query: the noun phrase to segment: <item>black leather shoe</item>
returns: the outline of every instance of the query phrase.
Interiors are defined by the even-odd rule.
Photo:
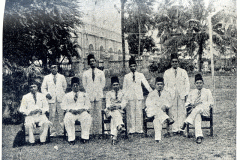
[[[155,140],[156,143],[160,143],[160,141],[159,140]]]
[[[71,145],[75,145],[75,141],[69,141],[68,143]]]
[[[84,144],[90,142],[86,139],[81,139],[81,143],[83,143]]]
[[[203,143],[202,142],[203,137],[197,137],[196,143],[199,144]]]
[[[28,145],[32,146],[36,146],[36,143],[31,143]]]
[[[111,144],[114,145],[118,144],[117,143],[117,140],[112,140]]]
[[[40,145],[46,145],[46,142],[40,142]]]
[[[167,119],[168,125],[171,125],[175,122],[172,118],[169,118]]]
[[[183,130],[186,128],[187,124],[185,121],[184,123],[180,128]]]

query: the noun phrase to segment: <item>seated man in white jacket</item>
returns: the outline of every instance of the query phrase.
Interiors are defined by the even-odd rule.
[[[201,115],[205,116],[209,116],[209,112],[210,108],[214,103],[214,101],[210,90],[208,89],[203,88],[203,86],[204,82],[202,77],[201,74],[197,74],[196,76],[195,74],[195,85],[197,89],[192,90],[189,95],[186,102],[185,106],[190,109],[189,113],[190,113],[184,122],[184,124],[180,128],[184,130],[187,124],[193,124],[195,125],[195,129],[196,143],[200,144],[202,142],[203,136],[201,127],[201,123],[202,119],[201,120]]]
[[[92,118],[90,114],[89,115],[89,110],[91,106],[90,101],[86,93],[82,92],[79,91],[79,87],[80,83],[79,78],[75,77],[74,76],[71,80],[72,91],[64,95],[62,102],[62,109],[66,111],[65,117],[64,118],[64,122],[66,130],[68,134],[68,141],[70,145],[74,145],[75,143],[75,122],[76,120],[80,121],[81,125],[81,142],[84,143],[88,142],[90,129],[92,122]]]
[[[158,144],[161,139],[161,137],[162,125],[166,122],[170,125],[174,123],[174,120],[167,115],[166,113],[166,109],[169,109],[171,106],[171,99],[170,94],[168,91],[164,90],[164,79],[161,77],[157,77],[155,83],[155,90],[149,93],[149,94],[146,100],[146,106],[147,108],[145,109],[148,117],[150,117],[154,116],[153,125],[154,123],[155,139],[155,140]]]
[[[112,138],[112,145],[115,145],[117,140],[117,136],[119,132],[125,131],[122,114],[127,102],[125,98],[124,97],[123,91],[119,89],[120,85],[119,86],[119,81],[118,77],[113,77],[111,78],[112,90],[106,93],[106,112],[108,116],[111,116],[111,122],[110,126]]]
[[[40,136],[40,140],[41,144],[45,144],[46,140],[46,138],[49,126],[51,122],[48,119],[45,114],[46,111],[49,111],[49,106],[46,98],[45,95],[39,92],[38,91],[38,82],[34,81],[36,80],[31,80],[30,82],[29,80],[30,93],[27,94],[23,96],[21,103],[21,105],[19,111],[26,115],[25,122],[24,124],[26,128],[29,132],[29,141],[33,146],[35,142],[34,134],[33,133],[33,129],[36,128],[36,127],[37,122],[39,126],[43,128],[43,131]]]

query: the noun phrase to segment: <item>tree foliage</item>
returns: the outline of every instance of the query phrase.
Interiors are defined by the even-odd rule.
[[[126,7],[124,30],[125,34],[127,34],[127,39],[129,46],[129,52],[132,54],[138,54],[139,40],[140,37],[140,54],[142,54],[143,50],[146,49],[149,51],[155,46],[155,44],[151,36],[147,36],[146,33],[150,30],[151,30],[154,24],[153,20],[152,19],[152,12],[153,0],[128,0],[125,5]],[[140,35],[139,32],[139,26],[140,28]]]
[[[71,62],[71,56],[78,55],[75,49],[78,46],[72,42],[71,38],[74,33],[75,35],[74,27],[81,24],[80,13],[78,9],[77,0],[72,0],[68,1],[64,0],[21,0],[17,1],[13,0],[7,0],[5,7],[4,19],[3,28],[3,57],[22,66],[28,66],[30,61],[34,55],[38,59],[42,60],[44,66],[46,67],[48,59],[52,62],[56,61],[62,55],[68,57]]]

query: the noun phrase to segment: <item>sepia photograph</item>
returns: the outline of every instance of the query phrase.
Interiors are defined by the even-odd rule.
[[[237,159],[236,149],[237,145],[236,137],[237,127],[237,0],[5,0],[2,4],[2,92],[2,143],[1,160],[25,160],[51,159],[55,160],[88,159],[99,160],[104,159],[158,159],[162,160],[177,159],[191,160],[202,159],[216,159],[233,160]]]

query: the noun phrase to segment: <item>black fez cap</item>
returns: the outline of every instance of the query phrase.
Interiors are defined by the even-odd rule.
[[[119,83],[119,80],[117,76],[113,76],[115,77],[111,77],[111,84],[116,83],[116,82]]]
[[[81,84],[80,83],[80,81],[78,77],[73,77],[71,80],[71,86],[75,83]]]
[[[178,59],[178,57],[177,53],[172,53],[171,56],[171,60],[174,59]]]
[[[88,62],[88,66],[90,63],[90,59],[95,59],[95,56],[93,54],[89,54],[87,57]]]
[[[196,74],[195,77],[195,82],[199,80],[202,80],[203,81],[202,75],[200,74]]]
[[[129,66],[133,64],[136,64],[136,61],[134,57],[132,56],[129,60]]]
[[[39,86],[41,84],[33,78],[30,78],[28,81],[28,85],[30,88],[31,85],[35,85]]]
[[[155,83],[160,82],[164,82],[164,81],[163,77],[156,77],[156,79]]]

